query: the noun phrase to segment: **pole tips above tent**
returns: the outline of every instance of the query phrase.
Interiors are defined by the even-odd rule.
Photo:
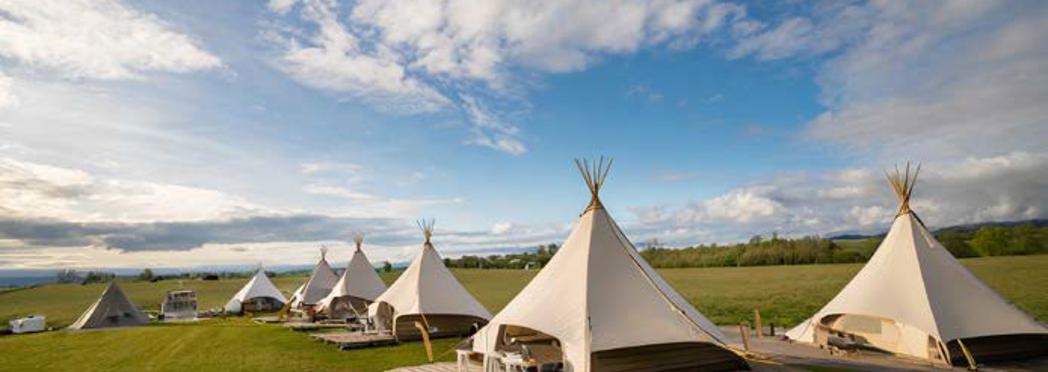
[[[321,260],[326,260],[326,253],[328,252],[328,248],[326,246],[322,245],[320,249],[322,255]]]
[[[425,219],[421,219],[416,221],[421,230],[422,229],[425,239],[424,244],[430,244],[430,241],[435,223],[435,219],[431,219],[427,220]]]
[[[896,194],[900,202],[898,210],[897,216],[912,213],[909,204],[914,186],[918,177],[920,169],[919,163],[911,174],[911,166],[908,161],[902,173],[896,164],[894,173],[889,174],[886,170],[885,174],[889,182]]]
[[[576,166],[583,177],[591,194],[591,201],[584,212],[596,209],[604,209],[599,197],[599,193],[600,189],[604,184],[614,160],[609,158],[606,165],[604,156],[600,156],[599,161],[589,161],[585,159],[575,159]]]
[[[358,233],[354,235],[353,240],[356,246],[356,250],[359,251],[361,250],[362,243],[364,239],[364,234],[362,233]]]

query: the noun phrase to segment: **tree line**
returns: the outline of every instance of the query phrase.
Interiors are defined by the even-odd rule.
[[[715,244],[694,246],[681,249],[653,248],[642,251],[641,255],[653,266],[665,268],[688,267],[784,265],[832,263],[855,263],[866,262],[874,253],[883,240],[883,235],[860,240],[834,240],[813,236],[791,239],[784,239],[774,235],[769,240],[758,235],[743,243],[721,246]],[[1048,254],[1048,226],[1040,226],[1031,222],[1011,225],[986,225],[979,227],[956,227],[938,230],[932,235],[957,258],[1013,255]]]
[[[773,234],[769,237],[758,235],[743,243],[724,245],[713,244],[676,248],[661,247],[658,243],[649,242],[640,253],[653,267],[662,268],[786,265],[842,263],[864,263],[871,257],[884,238],[884,234],[863,239],[835,240],[812,235],[798,238],[784,238]],[[933,234],[956,258],[1010,255],[1048,254],[1048,225],[1033,223],[953,227],[938,230]],[[539,245],[535,250],[522,253],[484,256],[468,255],[456,259],[445,258],[445,265],[452,268],[491,269],[520,269],[544,267],[560,247],[556,244]]]
[[[554,243],[546,245],[540,245],[532,251],[511,254],[482,256],[472,255],[467,255],[456,258],[444,258],[444,265],[450,268],[502,269],[535,269],[544,267],[553,256],[559,249],[559,245]]]

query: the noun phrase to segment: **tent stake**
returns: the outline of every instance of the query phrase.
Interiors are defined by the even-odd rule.
[[[754,312],[755,316],[755,324],[756,334],[757,338],[763,338],[763,333],[761,316],[759,310],[755,308]]]
[[[740,322],[739,327],[740,334],[741,338],[744,348],[744,350],[748,351],[750,350],[749,341],[750,334],[749,325],[745,322]]]

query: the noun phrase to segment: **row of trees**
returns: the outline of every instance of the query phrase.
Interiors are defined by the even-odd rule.
[[[453,268],[507,269],[535,269],[544,267],[553,256],[559,249],[559,245],[555,244],[550,244],[546,245],[540,245],[532,251],[516,254],[480,256],[468,255],[456,259],[448,258],[443,259],[445,266]]]
[[[815,236],[811,236],[795,239],[784,239],[777,236],[767,239],[759,235],[753,237],[749,242],[727,246],[703,245],[680,249],[660,248],[652,248],[642,251],[641,255],[654,267],[668,268],[691,267],[782,265],[812,264],[819,263],[846,263],[863,262],[866,258],[859,251],[843,248],[832,241]]]
[[[812,236],[795,239],[784,239],[774,236],[769,240],[757,235],[748,242],[726,246],[704,245],[679,249],[653,248],[640,252],[654,267],[696,267],[729,266],[782,265],[824,263],[851,263],[864,262],[869,259],[883,240],[883,236],[873,237],[865,240],[835,241]],[[1048,254],[1048,226],[1040,226],[1030,223],[1013,225],[988,225],[974,228],[959,227],[940,230],[933,234],[954,256],[961,258],[1013,255]]]
[[[783,265],[838,263],[859,263],[867,261],[883,240],[883,235],[866,239],[837,241],[814,236],[786,239],[773,234],[769,239],[758,234],[745,243],[726,245],[711,244],[680,248],[664,248],[653,242],[645,243],[649,248],[641,251],[641,255],[654,267],[665,268],[737,266]],[[959,258],[1008,255],[1048,254],[1048,227],[1030,223],[1012,225],[986,225],[979,227],[956,227],[939,230],[933,234],[953,255]],[[478,256],[468,255],[457,259],[445,258],[445,266],[457,268],[510,269],[539,268],[545,266],[559,248],[558,244],[541,245],[533,251],[517,254]]]
[[[1040,254],[1048,253],[1048,226],[1038,226],[1032,223],[1025,223],[1009,226],[983,226],[976,229],[959,227],[941,230],[936,235],[938,240],[957,257],[967,257]]]

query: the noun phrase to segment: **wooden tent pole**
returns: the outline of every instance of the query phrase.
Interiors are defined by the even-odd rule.
[[[427,359],[431,364],[434,360],[433,358],[432,347],[430,341],[428,330],[421,322],[415,321],[414,323],[415,327],[419,329],[421,333],[423,340],[424,345],[427,355]]]
[[[977,370],[976,362],[974,358],[966,346],[961,339],[956,339],[969,365],[969,370]]]

